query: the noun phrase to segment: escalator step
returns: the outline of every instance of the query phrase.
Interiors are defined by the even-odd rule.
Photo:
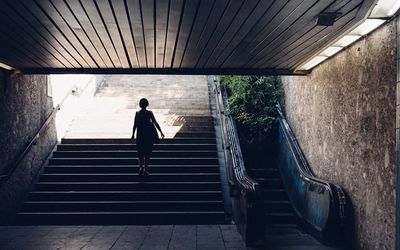
[[[296,221],[295,217],[293,213],[282,213],[284,212],[276,213],[271,213],[267,212],[266,214],[265,212],[266,223],[269,224],[286,224],[295,223]]]

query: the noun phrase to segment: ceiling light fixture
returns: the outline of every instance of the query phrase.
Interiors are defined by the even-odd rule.
[[[327,59],[329,57],[325,56],[316,56],[301,67],[299,68],[302,70],[308,70],[314,67],[319,64],[323,61]]]
[[[365,21],[352,31],[349,33],[352,35],[360,35],[362,36],[367,34],[379,27],[379,26],[385,22],[385,20],[379,19],[366,19]]]
[[[343,49],[374,30],[380,26],[384,23],[397,12],[399,11],[400,7],[400,0],[379,0],[373,9],[369,17],[366,19],[354,29],[346,35],[341,38],[337,41],[331,46],[327,48],[318,55],[312,58],[307,62],[297,69],[301,70],[309,70],[319,64],[323,61],[337,53]],[[339,13],[320,13],[317,20],[317,25],[321,25],[328,26],[333,25],[333,23]]]
[[[343,47],[331,46],[333,47],[329,47],[322,52],[321,53],[320,55],[323,56],[329,57],[335,54],[341,50],[343,49]]]
[[[373,9],[371,13],[370,18],[387,18],[392,16],[399,10],[400,6],[400,1],[398,0],[379,0]]]
[[[13,67],[10,66],[6,64],[0,62],[0,68],[2,68],[8,70],[13,70]]]
[[[345,47],[356,41],[362,37],[359,35],[346,35],[336,42],[333,46]]]

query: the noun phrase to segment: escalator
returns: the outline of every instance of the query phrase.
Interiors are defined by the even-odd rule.
[[[341,249],[336,247],[342,243],[336,240],[327,241],[327,239],[322,239],[318,234],[309,229],[310,226],[305,224],[303,220],[295,209],[289,196],[286,182],[290,182],[292,180],[284,180],[281,168],[285,168],[285,165],[267,161],[262,163],[255,167],[247,169],[247,172],[251,178],[258,182],[261,195],[258,203],[262,204],[263,217],[265,222],[263,239],[261,244],[269,249],[280,249],[288,247],[290,249],[313,249],[326,250]],[[324,246],[323,242],[330,246]]]
[[[277,160],[277,167],[279,168],[282,180],[292,208],[299,224],[321,242],[331,245],[342,245],[345,239],[346,225],[349,207],[344,190],[338,185],[329,182],[316,177],[309,166],[291,129],[279,107],[279,127],[278,142],[279,146]]]
[[[258,182],[260,187],[261,199],[263,213],[265,220],[266,224],[270,225],[274,225],[291,224],[295,223],[295,217],[290,202],[286,193],[279,169],[273,164],[268,164],[265,166],[261,166],[254,168],[247,169],[249,176]]]
[[[276,153],[273,154],[275,159],[268,163],[255,164],[255,167],[245,167],[233,119],[229,112],[227,101],[226,91],[214,77],[213,82],[216,99],[217,113],[221,121],[223,144],[225,151],[226,166],[231,187],[231,194],[233,198],[233,216],[243,237],[249,245],[261,244],[270,249],[282,247],[303,247],[300,249],[338,249],[334,248],[343,245],[348,210],[348,206],[345,193],[340,186],[320,179],[314,175],[303,154],[287,122],[279,108],[279,128]]]

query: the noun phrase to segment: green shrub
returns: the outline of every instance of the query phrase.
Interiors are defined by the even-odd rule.
[[[228,103],[230,107],[230,111],[236,122],[238,133],[245,159],[256,158],[255,161],[260,160],[260,154],[265,155],[266,151],[271,152],[274,148],[276,140],[277,126],[277,120],[278,114],[276,106],[283,97],[283,90],[280,77],[276,76],[220,76],[221,83],[225,86],[228,92]]]

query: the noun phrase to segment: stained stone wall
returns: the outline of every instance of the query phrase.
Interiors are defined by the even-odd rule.
[[[308,76],[282,76],[285,91],[286,115],[306,157],[317,176],[343,186],[348,193],[354,208],[355,222],[355,249],[394,249],[395,244],[396,148],[396,59],[396,22],[392,21],[385,25],[317,67]]]
[[[399,169],[400,163],[400,111],[400,16],[397,16],[396,20],[397,26],[397,38],[396,36],[397,44],[397,91],[396,97],[397,95],[396,106],[396,153],[397,179],[396,183],[399,183],[400,183],[400,173]],[[400,206],[399,202],[396,202],[396,249],[400,249]],[[396,201],[400,201],[400,192],[396,192]],[[398,184],[397,184],[396,190],[400,189]]]
[[[9,77],[5,71],[0,71],[0,173],[4,174],[23,147],[37,132],[50,114],[53,108],[52,98],[47,96],[46,85],[46,75],[18,75]],[[17,210],[31,186],[33,180],[37,175],[41,165],[53,148],[57,141],[55,125],[53,122],[31,150],[8,180],[0,184],[0,224],[8,223],[12,221],[15,211]]]

